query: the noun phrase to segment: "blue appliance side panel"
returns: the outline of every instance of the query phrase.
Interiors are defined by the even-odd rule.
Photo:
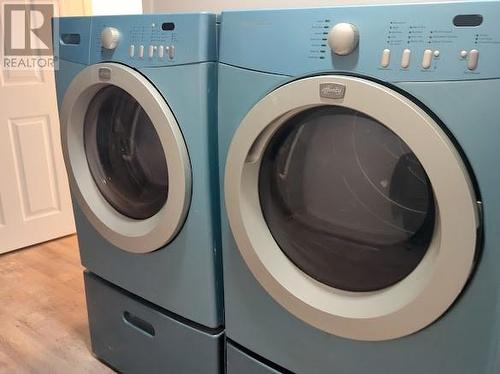
[[[498,188],[500,184],[498,140],[500,135],[498,95],[500,88],[500,80],[428,83],[403,83],[398,86],[417,97],[438,115],[457,140],[473,167],[479,185],[484,208],[484,245],[478,266],[467,288],[446,314],[432,325],[415,334],[395,340],[382,342],[362,342],[337,337],[313,328],[290,314],[273,300],[261,287],[249,271],[238,251],[223,210],[222,217],[226,331],[230,339],[261,356],[296,373],[324,372],[384,374],[388,373],[429,374],[453,373],[458,374],[480,373],[495,374],[499,373],[500,301],[500,273],[497,268],[500,261],[500,231],[495,223],[500,223],[500,205],[498,201]],[[267,92],[276,86],[285,83],[287,78],[282,76],[272,76],[257,72],[247,71],[221,64],[219,72],[220,111],[219,116],[220,148],[221,166],[224,162],[230,139],[245,113]]]
[[[347,6],[325,8],[242,11],[222,12],[222,22],[220,62],[259,71],[296,76],[321,71],[355,71],[360,74],[372,76],[385,81],[423,81],[500,78],[500,29],[497,24],[500,17],[500,1],[466,1],[448,3]],[[326,39],[333,24],[347,22],[356,25],[359,31],[359,47],[349,56],[332,55]],[[452,20],[459,14],[478,14],[483,16],[482,24],[476,27],[455,27]],[[467,59],[460,59],[460,51],[476,49],[480,52],[478,68],[472,71],[467,69]],[[439,57],[434,58],[430,69],[422,68],[423,51],[427,49],[440,52]],[[407,48],[411,50],[410,66],[406,70],[400,67],[402,52]],[[390,65],[385,69],[380,66],[382,51],[387,48],[391,51]]]
[[[226,374],[279,374],[280,372],[249,355],[244,352],[236,347],[228,341],[226,344]]]
[[[177,237],[167,246],[148,254],[131,254],[117,248],[102,238],[90,224],[76,204],[74,205],[82,262],[85,267],[103,278],[153,303],[193,321],[212,328],[223,325],[223,317],[222,292],[221,258],[218,208],[219,204],[217,178],[218,171],[216,150],[214,146],[216,131],[216,63],[204,63],[167,68],[157,68],[141,69],[142,73],[158,88],[173,112],[180,126],[188,149],[192,170],[192,198],[186,221]],[[212,139],[210,145],[207,139]]]

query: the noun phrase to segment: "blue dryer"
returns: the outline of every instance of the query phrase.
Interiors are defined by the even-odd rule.
[[[431,4],[387,5],[236,12],[223,12],[219,64],[219,155],[224,207],[222,226],[227,346],[228,373],[290,371],[300,373],[500,373],[500,250],[500,205],[498,161],[500,73],[500,5],[499,1],[467,2]]]
[[[85,274],[87,300],[93,349],[97,356],[122,372],[219,372],[222,361],[223,314],[218,185],[216,89],[217,31],[216,15],[207,13],[96,17],[73,17],[54,20],[55,53],[58,58],[57,87],[63,149],[72,195],[82,263],[87,270]]]

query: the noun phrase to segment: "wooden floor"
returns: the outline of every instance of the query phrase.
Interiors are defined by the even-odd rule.
[[[80,264],[76,236],[71,236],[0,256],[0,373],[111,373],[114,372],[91,355],[82,274],[82,268]]]

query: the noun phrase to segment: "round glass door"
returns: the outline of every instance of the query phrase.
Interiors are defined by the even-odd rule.
[[[89,167],[95,182],[105,199],[120,213],[131,218],[140,220],[149,218],[158,212],[164,205],[167,199],[168,191],[168,170],[165,156],[160,139],[149,117],[140,104],[129,94],[121,88],[114,86],[108,86],[99,90],[90,103],[85,118],[84,130],[85,148]]]
[[[61,122],[62,147],[71,188],[77,207],[93,227],[102,237],[121,250],[136,253],[147,253],[160,249],[175,238],[185,221],[190,202],[191,190],[191,167],[185,142],[175,117],[162,95],[141,73],[124,65],[113,63],[102,63],[89,66],[81,71],[73,80],[66,91],[60,112]]]
[[[413,101],[391,89],[366,79],[343,76],[326,75],[300,79],[279,87],[259,101],[246,115],[235,132],[226,157],[224,188],[226,212],[237,249],[255,278],[274,299],[293,315],[323,331],[348,338],[362,340],[387,340],[408,335],[428,326],[446,311],[462,291],[471,273],[474,264],[479,216],[473,185],[460,154],[438,123]],[[334,98],[322,96],[324,86],[343,86],[344,97]]]
[[[259,195],[264,217],[274,238],[286,256],[308,275],[329,286],[348,291],[372,291],[384,288],[396,283],[410,274],[422,260],[434,235],[435,207],[431,184],[425,171],[415,155],[401,138],[377,121],[355,110],[334,106],[321,106],[301,112],[283,124],[270,141],[263,155],[259,177]]]

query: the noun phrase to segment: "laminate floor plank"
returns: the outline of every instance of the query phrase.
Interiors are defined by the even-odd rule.
[[[67,237],[6,254],[0,256],[0,373],[52,373],[56,374],[79,373],[115,373],[111,369],[104,365],[91,354],[82,272],[79,256],[76,236]]]

